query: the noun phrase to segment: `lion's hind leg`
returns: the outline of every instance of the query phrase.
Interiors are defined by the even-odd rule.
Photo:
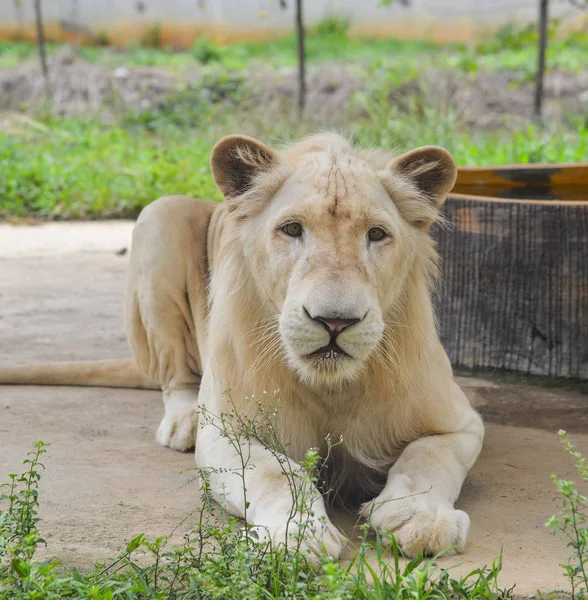
[[[204,343],[206,312],[206,230],[214,205],[183,196],[172,196],[159,199],[143,210],[134,229],[127,286],[125,319],[127,336],[137,363],[142,371],[160,384],[163,391],[165,413],[155,436],[160,444],[184,452],[194,447],[197,423],[198,393],[202,370],[202,349]]]

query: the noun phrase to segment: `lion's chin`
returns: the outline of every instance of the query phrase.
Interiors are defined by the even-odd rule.
[[[291,366],[298,377],[301,381],[314,387],[320,387],[324,386],[333,387],[337,387],[343,384],[356,380],[362,369],[363,364],[355,359],[351,358],[348,354],[334,350],[326,352],[316,353],[302,357],[299,356],[290,361]]]

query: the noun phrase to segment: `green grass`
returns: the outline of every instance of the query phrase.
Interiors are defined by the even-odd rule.
[[[131,216],[136,215],[145,204],[160,196],[173,193],[182,193],[210,198],[217,196],[208,171],[208,158],[212,140],[203,140],[197,137],[185,138],[178,129],[173,136],[159,137],[140,130],[135,132],[117,127],[105,128],[96,123],[67,121],[63,122],[50,122],[42,132],[36,132],[33,137],[17,135],[0,135],[0,170],[4,175],[0,180],[0,216],[18,216],[33,215],[53,218]]]
[[[513,70],[526,74],[528,79],[532,79],[536,69],[538,36],[536,26],[531,24],[525,27],[517,28],[512,25],[505,25],[492,37],[479,43],[472,47],[462,46],[460,52],[453,52],[447,61],[447,65],[466,71],[480,71]],[[584,71],[588,50],[588,31],[579,30],[562,34],[560,30],[561,22],[555,19],[550,21],[546,59],[547,68],[579,73]]]
[[[209,41],[204,38],[197,42],[190,50],[174,52],[170,49],[151,48],[139,45],[132,45],[124,52],[108,46],[80,46],[80,53],[86,60],[111,66],[123,64],[128,67],[143,66],[156,66],[172,70],[192,66],[202,61],[202,56],[209,56],[204,62],[220,62],[226,67],[232,69],[245,69],[257,64],[272,67],[293,67],[296,63],[296,41],[293,34],[280,39],[263,42],[243,42],[220,45]],[[306,41],[306,50],[309,63],[334,61],[364,63],[385,55],[401,58],[436,52],[440,49],[437,44],[419,41],[405,41],[394,39],[371,39],[356,37],[350,37],[345,34],[318,35],[310,32]],[[0,41],[0,67],[12,67],[26,60],[37,59],[37,50],[35,45],[24,42],[12,42]],[[56,44],[48,44],[49,54],[53,54],[62,45]],[[452,47],[445,47],[448,52]]]
[[[0,217],[82,218],[135,217],[142,207],[162,195],[179,193],[204,198],[220,199],[209,172],[209,156],[212,146],[219,137],[236,129],[230,121],[224,124],[211,115],[200,130],[173,124],[154,128],[134,125],[110,127],[92,121],[52,120],[37,128],[26,127],[11,133],[0,134]],[[420,145],[434,143],[446,146],[460,165],[475,165],[536,162],[573,162],[585,159],[588,154],[588,129],[572,132],[550,132],[531,126],[515,132],[470,132],[461,129],[452,119],[431,114],[421,119],[392,115],[381,123],[367,119],[349,130],[362,143],[404,150]],[[273,127],[262,133],[266,139],[306,133],[304,128]]]
[[[9,475],[8,481],[0,485],[0,600],[61,600],[69,598],[84,600],[202,600],[244,598],[248,600],[296,599],[321,600],[511,600],[513,589],[501,589],[499,578],[502,567],[502,555],[489,567],[474,568],[464,576],[454,576],[452,570],[436,566],[437,557],[405,560],[393,536],[388,534],[370,536],[366,525],[362,524],[352,559],[337,562],[324,554],[311,561],[301,548],[299,540],[287,548],[259,540],[254,531],[221,510],[211,499],[206,472],[201,471],[203,504],[194,523],[184,528],[183,544],[172,545],[165,536],[150,541],[143,533],[135,536],[117,557],[94,563],[93,567],[81,572],[63,565],[55,557],[41,561],[36,558],[37,548],[46,543],[39,529],[39,485],[46,445],[38,441],[25,460],[23,472]],[[560,512],[545,523],[545,527],[566,540],[570,553],[568,561],[561,566],[574,598],[581,600],[588,598],[588,530],[586,526],[588,499],[580,493],[574,481],[560,479],[555,473],[552,477],[563,505]],[[302,464],[304,474],[299,477],[290,472],[292,490],[301,506],[307,506],[303,490],[315,485],[322,462],[317,453],[310,451]],[[559,431],[561,443],[574,461],[577,475],[582,482],[588,481],[587,459],[574,447],[565,431]],[[539,598],[570,597],[566,591],[560,590]]]
[[[355,554],[351,560],[339,563],[323,555],[313,561],[295,544],[287,550],[258,540],[251,530],[241,528],[237,519],[219,513],[209,498],[205,485],[204,506],[194,524],[185,531],[183,543],[173,547],[164,536],[151,541],[141,534],[130,540],[121,554],[82,572],[61,566],[57,559],[36,560],[36,550],[44,542],[38,529],[39,483],[45,445],[39,441],[25,461],[24,473],[10,475],[10,480],[1,487],[0,504],[0,600],[60,600],[70,598],[93,600],[183,599],[188,600],[236,599],[259,600],[283,599],[332,600],[445,600],[452,597],[470,600],[506,600],[511,594],[499,587],[500,558],[489,568],[476,568],[464,577],[454,577],[451,570],[435,567],[435,558],[418,557],[410,561],[401,561],[401,554],[393,536],[377,537],[375,541],[368,540],[368,529],[364,526]],[[391,543],[386,549],[384,539]],[[310,457],[308,463],[317,465]]]
[[[12,41],[0,40],[0,68],[8,68],[16,66],[24,61],[29,60],[35,56],[37,51],[35,46],[29,43]]]
[[[537,34],[534,25],[517,29],[512,26],[503,27],[495,36],[476,44],[440,44],[424,41],[411,41],[388,38],[376,39],[349,35],[345,22],[327,18],[306,33],[306,52],[309,65],[338,61],[350,64],[394,66],[400,63],[417,67],[456,68],[467,71],[510,69],[530,74],[535,70],[537,47]],[[199,39],[190,50],[182,51],[137,44],[131,45],[124,52],[108,46],[80,46],[80,53],[86,60],[110,66],[124,65],[128,67],[155,66],[171,70],[180,70],[201,63],[219,62],[229,69],[246,69],[256,65],[275,68],[296,66],[296,40],[292,34],[279,39],[262,42],[242,42],[226,44],[218,44],[204,38]],[[585,67],[588,50],[588,32],[578,31],[563,35],[558,21],[553,20],[550,30],[550,40],[547,56],[548,68],[555,68],[581,73]],[[37,49],[31,43],[0,41],[0,67],[13,67],[26,60],[37,59]],[[50,55],[59,48],[60,44],[48,44]]]
[[[212,146],[222,135],[240,131],[268,140],[297,138],[326,125],[311,114],[304,120],[296,119],[289,97],[275,102],[271,113],[261,109],[254,89],[248,88],[248,68],[257,64],[266,68],[291,67],[295,64],[295,39],[291,36],[271,42],[216,45],[203,38],[189,52],[174,52],[136,45],[123,53],[108,47],[82,47],[81,52],[89,60],[109,65],[155,65],[173,70],[202,63],[202,77],[195,89],[177,90],[161,105],[139,115],[127,114],[115,106],[115,125],[107,126],[95,120],[58,118],[49,111],[38,113],[35,121],[11,116],[0,123],[0,217],[79,218],[134,217],[147,204],[161,195],[176,193],[219,199],[207,166]],[[581,115],[546,124],[546,128],[508,123],[494,131],[463,125],[451,108],[437,106],[434,90],[402,93],[400,99],[390,100],[390,91],[417,78],[423,65],[472,71],[512,68],[519,70],[521,82],[528,78],[534,63],[536,33],[533,28],[518,30],[506,28],[498,35],[474,47],[446,46],[389,39],[372,40],[348,37],[346,23],[333,19],[323,21],[307,38],[309,66],[333,60],[357,65],[358,73],[368,74],[365,85],[341,113],[329,116],[328,126],[339,129],[365,144],[404,151],[423,144],[438,144],[450,149],[459,165],[496,165],[509,163],[585,161],[588,154],[588,125]],[[553,30],[549,62],[578,71],[588,53],[588,33],[576,33],[561,39]],[[0,42],[0,67],[12,66],[37,55],[34,46],[21,42]]]

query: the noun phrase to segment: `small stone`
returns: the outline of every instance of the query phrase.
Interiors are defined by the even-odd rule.
[[[127,78],[129,75],[129,71],[127,68],[123,67],[117,67],[113,72],[114,77],[120,79]]]

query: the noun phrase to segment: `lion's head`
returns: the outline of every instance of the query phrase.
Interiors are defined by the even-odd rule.
[[[264,317],[277,317],[280,341],[290,368],[303,380],[311,383],[340,382],[355,378],[382,343],[388,323],[406,298],[403,291],[417,264],[421,272],[430,278],[435,268],[435,253],[427,231],[438,214],[438,208],[455,183],[456,167],[450,154],[441,147],[427,146],[396,157],[382,153],[357,150],[341,137],[333,135],[317,135],[279,153],[258,141],[244,136],[231,135],[220,140],[214,148],[211,161],[213,174],[231,212],[240,248],[262,300]]]

